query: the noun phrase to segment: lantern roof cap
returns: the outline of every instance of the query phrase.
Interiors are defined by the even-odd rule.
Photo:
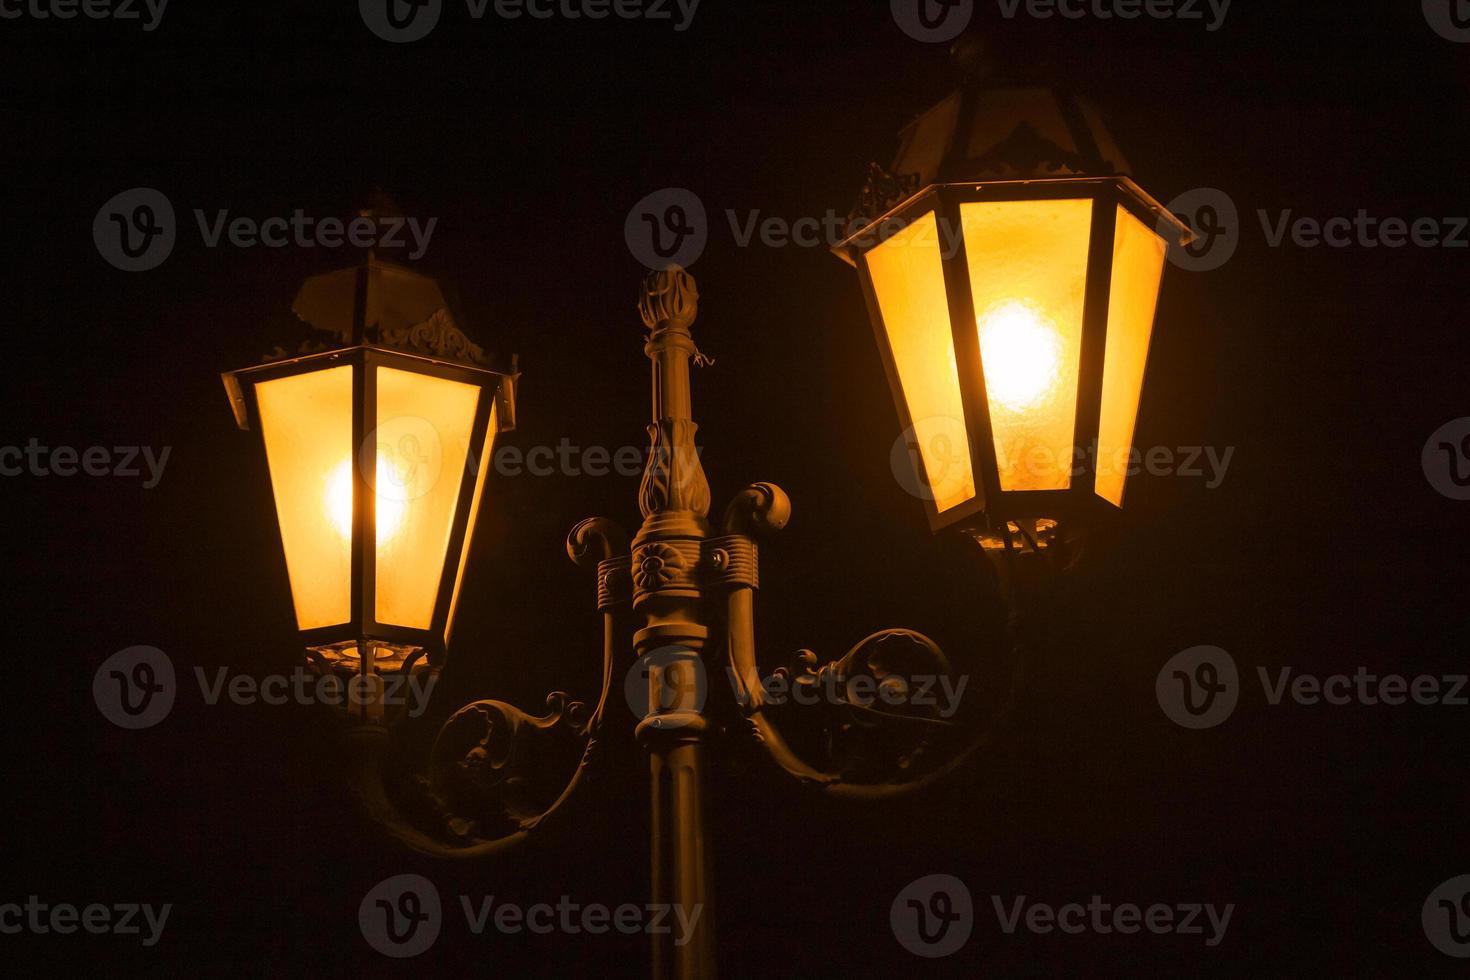
[[[1126,177],[1132,169],[1093,106],[1066,89],[992,82],[968,81],[899,131],[900,145],[891,167],[870,164],[865,184],[848,219],[848,230],[877,220],[901,203],[931,185],[977,181],[1039,180],[1087,177]]]
[[[483,367],[492,367],[490,356],[462,331],[440,280],[370,252],[360,264],[308,277],[299,289],[291,307],[298,318],[318,333],[330,335],[344,346],[367,344]]]
[[[975,180],[1032,179],[1080,176],[1114,176],[1130,174],[1131,168],[1094,108],[1069,90],[1062,88],[993,83],[967,86],[955,90],[900,131],[900,147],[890,172],[917,176],[920,187],[935,183]]]

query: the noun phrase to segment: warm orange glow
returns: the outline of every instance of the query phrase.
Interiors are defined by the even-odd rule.
[[[350,619],[352,398],[352,367],[339,366],[258,383],[255,389],[291,589],[299,628],[303,630],[345,623]]]
[[[1117,211],[1109,312],[1103,376],[1096,493],[1119,507],[1122,503],[1134,428],[1141,396],[1148,349],[1165,258],[1166,244],[1153,230],[1120,206]]]
[[[479,459],[477,480],[471,501],[466,532],[460,555],[445,628],[445,642],[449,641],[458,605],[458,598],[463,581],[465,570],[490,463],[492,458],[495,437],[498,427],[498,408],[492,400],[489,423]]]
[[[932,494],[938,512],[944,512],[975,498],[975,489],[941,259],[941,241],[934,213],[930,212],[867,253],[865,257],[897,374],[913,426],[907,435],[922,460],[927,494]]]
[[[390,542],[397,533],[402,522],[405,509],[402,486],[398,472],[388,459],[379,457],[377,467],[379,492],[376,501],[376,516],[379,541]],[[323,503],[334,528],[343,539],[350,542],[352,534],[353,510],[353,483],[352,462],[350,458],[344,458],[329,478]],[[395,488],[398,492],[382,493],[383,486]]]
[[[979,341],[988,379],[995,378],[989,389],[990,398],[1008,411],[1018,413],[1041,410],[1055,402],[1059,395],[1062,340],[1054,323],[1038,307],[1024,300],[1011,299],[996,303],[978,317]]]
[[[380,365],[377,370],[377,428],[373,434],[378,460],[374,489],[378,508],[375,587],[376,617],[380,623],[423,629],[430,628],[445,570],[448,545],[464,480],[470,440],[480,389],[475,385]]]
[[[1071,485],[1078,375],[1092,207],[1091,199],[973,202],[960,205],[966,252],[1001,489],[1005,491],[1065,489]]]
[[[305,630],[347,623],[351,616],[352,560],[356,514],[365,501],[358,499],[358,467],[372,467],[364,483],[375,524],[374,606],[370,614],[378,624],[430,629],[446,575],[462,573],[463,554],[447,555],[465,481],[470,439],[482,389],[477,385],[383,365],[362,368],[340,366],[259,382],[256,392],[299,629]],[[376,372],[376,426],[359,448],[352,445],[354,370]],[[477,457],[469,468],[482,484],[487,474],[487,458]],[[487,434],[483,446],[487,456],[493,435]]]

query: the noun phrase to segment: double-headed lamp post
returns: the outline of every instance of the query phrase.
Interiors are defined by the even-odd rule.
[[[838,253],[858,268],[901,423],[909,437],[931,527],[975,541],[1011,605],[1011,642],[1020,643],[1036,583],[1054,573],[1080,533],[1123,506],[1124,475],[1107,461],[1131,447],[1166,248],[1189,233],[1123,174],[1121,159],[1091,110],[1063,92],[966,86],[908,127],[894,167],[874,168]],[[779,487],[759,482],[738,493],[714,525],[690,407],[690,362],[702,363],[691,333],[699,302],[694,278],[676,266],[647,276],[639,304],[652,376],[651,448],[637,499],[643,522],[631,541],[608,519],[583,520],[568,536],[569,556],[595,571],[604,632],[602,692],[590,707],[553,693],[542,717],[498,701],[478,701],[455,712],[438,731],[423,778],[394,790],[383,766],[393,715],[381,697],[366,697],[350,716],[352,783],[367,813],[396,839],[422,853],[459,860],[489,857],[558,825],[618,734],[610,691],[636,665],[648,679],[648,708],[634,728],[651,768],[651,870],[653,901],[706,910],[712,892],[703,806],[706,747],[724,728],[755,740],[784,771],[827,794],[859,799],[902,794],[955,770],[986,740],[990,727],[957,724],[887,699],[792,712],[768,700],[757,665],[753,623],[759,538],[785,526],[791,505]],[[261,431],[300,637],[312,666],[380,692],[389,676],[441,670],[495,435],[514,426],[516,372],[467,340],[435,280],[371,256],[361,266],[308,279],[293,307],[320,339],[224,377],[239,425]],[[934,641],[907,629],[871,634],[824,667],[806,650],[783,675],[793,685],[847,692],[857,677],[901,696],[910,677],[950,670]],[[714,976],[713,916],[700,914],[686,944],[655,934],[652,972],[661,979]],[[731,704],[705,704],[717,658],[724,654],[734,681]],[[814,724],[821,736],[789,744],[783,728]]]

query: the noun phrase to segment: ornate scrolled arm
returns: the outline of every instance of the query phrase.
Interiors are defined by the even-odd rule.
[[[405,847],[431,856],[460,861],[491,857],[521,845],[539,830],[558,825],[564,809],[582,786],[592,765],[601,755],[599,738],[614,674],[617,628],[616,617],[630,600],[627,536],[617,524],[602,517],[581,521],[568,536],[566,550],[573,562],[584,568],[595,567],[598,577],[598,607],[605,619],[601,691],[594,706],[571,700],[563,691],[547,696],[547,714],[536,716],[502,701],[482,700],[461,707],[440,727],[430,751],[427,772],[410,780],[415,790],[400,805],[389,792],[385,766],[393,728],[384,724],[361,725],[348,732],[352,789],[365,814]],[[419,824],[437,825],[442,837],[421,830]]]
[[[754,537],[783,530],[791,518],[791,503],[784,491],[773,483],[755,483],[740,491],[727,506],[724,516],[724,526],[727,534],[741,534]]]
[[[1022,673],[1018,656],[1006,699],[987,725],[971,732],[946,718],[916,708],[917,698],[909,699],[911,679],[922,676],[930,680],[953,677],[949,660],[935,641],[913,630],[891,629],[874,633],[854,645],[842,658],[820,667],[815,653],[800,650],[792,666],[774,671],[770,681],[791,692],[789,700],[824,705],[822,749],[830,767],[817,767],[793,749],[773,716],[778,706],[770,702],[758,668],[754,641],[753,586],[737,585],[726,593],[730,667],[738,699],[752,735],[781,770],[833,796],[864,799],[890,798],[923,789],[957,770],[988,744],[1016,705]],[[726,533],[745,535],[768,534],[782,529],[790,518],[790,501],[779,488],[762,482],[738,493],[725,513]],[[1007,589],[1002,595],[1011,605],[1007,642],[1016,651],[1021,634],[1014,589]],[[866,679],[871,696],[854,696],[858,678]],[[1006,568],[992,567],[1008,579],[1012,554],[1005,554]],[[987,547],[986,554],[994,563],[1000,557]]]
[[[568,535],[566,551],[573,563],[582,568],[595,568],[598,562],[628,554],[628,540],[626,532],[619,525],[607,518],[594,517],[585,519],[577,524]]]
[[[524,843],[537,831],[550,826],[581,785],[596,756],[596,738],[589,733],[586,706],[557,691],[548,698],[548,714],[534,717],[503,701],[478,701],[461,708],[442,726],[433,744],[428,773],[412,780],[418,792],[403,808],[390,794],[384,772],[390,737],[389,729],[379,725],[357,727],[348,733],[352,789],[364,813],[394,839],[418,853],[453,860],[476,860],[503,853]],[[546,796],[550,775],[565,771],[567,758],[577,759],[577,744],[583,740],[580,757],[569,780],[550,804],[541,808],[536,801]],[[438,822],[447,840],[418,829],[424,822]],[[412,821],[406,809],[420,820]]]

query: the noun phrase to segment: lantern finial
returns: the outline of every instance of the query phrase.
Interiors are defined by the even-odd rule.
[[[697,316],[698,300],[697,285],[692,275],[678,265],[670,265],[664,269],[652,271],[644,278],[639,309],[645,327],[651,331],[669,328],[687,332]]]

